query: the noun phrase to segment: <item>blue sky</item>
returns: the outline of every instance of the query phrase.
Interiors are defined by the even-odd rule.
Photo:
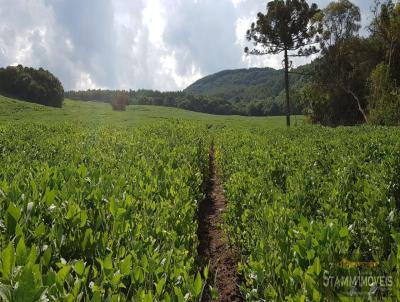
[[[0,0],[0,66],[20,64],[37,67],[41,66],[48,69],[57,75],[63,83],[65,89],[114,88],[133,89],[144,88],[164,90],[172,90],[183,89],[192,82],[208,74],[227,69],[254,67],[281,67],[281,56],[246,57],[242,52],[246,42],[244,36],[247,29],[259,10],[264,11],[267,1],[263,0]],[[371,21],[370,8],[373,4],[373,0],[353,0],[361,8],[364,27]],[[324,0],[315,1],[322,9],[330,1]],[[311,58],[293,62],[297,65],[307,62]]]

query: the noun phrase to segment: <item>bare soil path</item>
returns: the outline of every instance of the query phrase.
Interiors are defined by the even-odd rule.
[[[222,214],[226,208],[226,202],[223,189],[216,172],[214,150],[213,144],[210,149],[208,176],[205,181],[205,189],[206,195],[199,207],[199,216],[198,214],[199,223],[198,236],[200,241],[198,252],[203,261],[210,264],[210,277],[208,283],[217,287],[219,295],[218,299],[212,300],[210,293],[206,291],[202,301],[238,302],[243,300],[240,294],[239,285],[239,277],[237,273],[238,253],[230,247],[228,239],[221,228],[222,218]]]

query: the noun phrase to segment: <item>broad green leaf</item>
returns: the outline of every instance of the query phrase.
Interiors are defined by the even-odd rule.
[[[96,292],[95,291],[91,300],[93,302],[102,302],[102,300],[101,293],[97,291]]]
[[[2,276],[5,281],[10,281],[11,275],[14,268],[15,262],[15,255],[14,246],[12,242],[9,242],[9,243],[6,248],[2,251],[1,257],[2,261],[2,272],[3,276]]]
[[[157,283],[156,286],[156,291],[158,296],[161,296],[164,286],[166,282],[166,279],[165,278],[161,278]]]
[[[38,265],[35,267],[30,265],[24,267],[20,277],[17,289],[14,291],[13,296],[14,297],[13,301],[16,302],[37,301],[45,289],[38,278],[37,273],[39,269]]]
[[[85,268],[85,264],[83,260],[80,260],[75,263],[73,268],[74,270],[78,275],[78,276],[82,277],[82,276],[84,273]]]
[[[18,222],[21,216],[21,212],[19,208],[13,204],[11,203],[8,208],[7,211],[8,214],[13,218],[14,218],[15,222]]]
[[[313,291],[313,301],[319,302],[321,300],[321,296],[319,292],[319,291],[314,288]]]
[[[37,259],[38,255],[38,248],[34,245],[33,245],[30,250],[30,252],[28,258],[27,263],[32,266],[34,265]]]
[[[312,249],[310,250],[308,250],[307,253],[307,258],[308,260],[312,260],[313,259],[315,255],[315,251]]]
[[[117,206],[114,198],[111,198],[110,203],[109,209],[111,214],[115,217],[117,212],[117,208],[118,208]]]
[[[133,271],[133,274],[135,281],[140,282],[142,282],[143,278],[143,274],[141,269],[139,268],[141,267],[135,267]]]
[[[65,285],[64,284],[65,280],[69,273],[70,273],[71,267],[69,266],[64,266],[57,272],[56,279],[56,283],[60,289],[61,288]]]
[[[346,227],[342,227],[339,232],[340,237],[343,238],[348,237],[349,233],[348,229]]]
[[[113,268],[112,258],[112,254],[110,254],[104,259],[103,264],[103,268],[106,270],[112,270]]]
[[[23,237],[21,237],[18,242],[16,249],[16,264],[17,266],[21,266],[25,264],[28,256],[28,252],[26,247],[25,242]]]
[[[93,235],[93,231],[90,227],[89,229],[86,229],[83,242],[82,243],[82,248],[85,250],[92,245],[94,241]]]
[[[74,218],[78,211],[78,207],[74,202],[70,202],[68,205],[68,209],[67,213],[65,217],[66,219],[71,220]]]
[[[132,261],[132,257],[133,256],[129,255],[123,259],[120,264],[120,269],[122,274],[125,275],[129,275],[131,271]]]
[[[146,256],[147,255],[142,255],[141,259],[141,263],[142,267],[146,272],[147,270],[148,264],[148,260]]]
[[[42,280],[42,276],[39,263],[32,266],[32,270],[33,278],[34,282],[36,285],[41,287],[43,284]]]
[[[49,266],[50,264],[50,262],[52,258],[52,248],[50,247],[48,247],[43,254],[42,259],[42,264],[46,266]]]
[[[111,302],[120,302],[120,297],[117,295],[113,295],[111,299]]]
[[[197,297],[201,295],[203,287],[203,283],[199,272],[198,272],[195,279],[194,284],[194,295]]]
[[[85,226],[88,218],[87,212],[84,210],[83,209],[80,213],[80,221],[81,219],[80,226],[81,228]]]
[[[207,264],[204,268],[203,273],[205,280],[209,279],[208,278],[209,272],[209,268]]]
[[[153,302],[153,296],[151,292],[147,292],[149,293],[145,294],[144,298],[144,302]]]
[[[121,280],[123,276],[123,275],[119,273],[115,273],[112,277],[111,283],[114,289],[115,288],[123,288],[124,286],[121,282]]]
[[[36,227],[35,232],[34,232],[36,237],[40,237],[44,235],[46,232],[46,228],[44,224],[42,223],[40,223],[39,226]]]
[[[177,298],[178,302],[184,302],[184,297],[180,288],[176,287],[174,287],[174,292]]]
[[[126,212],[126,209],[122,208],[118,208],[116,215],[117,218],[121,218]]]
[[[314,272],[317,274],[315,275],[319,275],[321,271],[321,266],[319,257],[316,257],[314,261],[313,268],[314,268]]]
[[[74,296],[71,294],[67,294],[65,298],[64,296],[63,302],[73,302],[74,300]]]
[[[7,232],[11,237],[15,235],[16,226],[21,216],[21,214],[20,209],[15,206],[14,204],[10,204],[7,210],[6,223],[7,221]]]
[[[44,195],[45,201],[47,206],[50,206],[54,202],[56,195],[56,191],[49,189],[51,188],[46,188],[45,197]]]

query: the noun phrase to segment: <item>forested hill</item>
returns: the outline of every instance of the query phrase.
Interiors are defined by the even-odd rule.
[[[248,69],[225,70],[205,77],[192,84],[184,90],[186,93],[216,99],[222,99],[230,103],[239,111],[245,109],[248,115],[279,115],[284,114],[284,71],[271,68],[252,68]],[[296,95],[304,86],[309,80],[308,75],[313,64],[308,64],[292,70],[290,77],[290,87],[292,96],[292,107],[293,113],[302,113],[302,107]]]
[[[227,98],[232,100],[240,98],[252,99],[257,98],[264,98],[268,96],[278,96],[284,88],[283,74],[283,70],[277,70],[270,68],[253,68],[249,69],[225,70],[205,77],[195,82],[185,89],[186,92],[198,95]]]

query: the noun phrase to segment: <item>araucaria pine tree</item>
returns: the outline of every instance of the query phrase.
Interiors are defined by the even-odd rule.
[[[253,23],[248,31],[246,36],[248,40],[253,42],[255,47],[251,50],[246,46],[245,53],[255,55],[276,54],[284,52],[285,78],[286,104],[287,126],[290,126],[290,106],[289,83],[289,56],[308,56],[319,51],[316,46],[319,40],[318,31],[319,33],[319,25],[317,18],[319,11],[316,4],[309,5],[305,0],[275,0],[267,3],[267,14],[259,12],[257,16],[257,21]]]

